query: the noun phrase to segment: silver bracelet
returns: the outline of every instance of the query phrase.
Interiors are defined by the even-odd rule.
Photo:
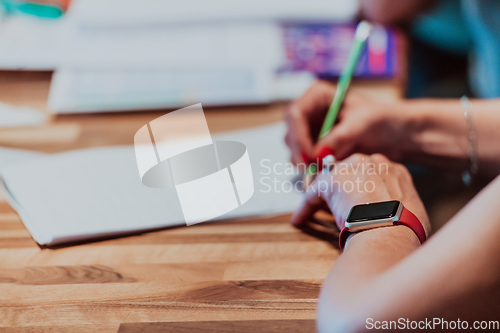
[[[476,133],[474,127],[472,115],[472,111],[471,104],[467,96],[463,96],[460,100],[461,104],[464,109],[464,116],[466,120],[467,129],[468,133],[469,149],[469,165],[468,169],[462,173],[462,179],[465,185],[469,186],[471,184],[473,177],[477,174],[478,168],[477,144],[477,140]]]

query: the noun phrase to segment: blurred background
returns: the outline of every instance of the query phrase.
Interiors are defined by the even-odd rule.
[[[333,79],[338,76],[349,52],[359,11],[359,2],[355,0],[266,1],[196,0],[36,0],[30,1],[0,0],[0,70],[53,71],[47,110],[53,114],[174,108],[200,102],[205,106],[260,104],[293,99],[303,93],[316,77]],[[391,79],[401,73],[401,40],[396,30],[390,27],[376,26],[358,65],[356,76],[368,79]]]
[[[470,66],[474,31],[478,47],[484,32],[470,28],[497,24],[489,12],[481,13],[484,20],[479,23],[471,21],[475,2],[466,0],[409,0],[403,4],[394,0],[404,17],[393,16],[389,10],[379,13],[369,11],[373,0],[256,0],[250,1],[209,0],[0,0],[0,146],[27,149],[51,153],[90,147],[133,144],[133,135],[143,124],[159,116],[157,111],[171,110],[200,102],[211,111],[206,114],[211,131],[217,132],[267,124],[282,120],[285,104],[302,94],[318,78],[336,81],[348,55],[357,22],[363,18],[376,17],[380,24],[374,26],[356,69],[353,88],[376,98],[391,101],[400,98],[438,97],[445,98],[462,96],[491,97],[492,84],[483,84],[483,90],[468,74],[479,66]],[[454,184],[439,187],[454,193],[463,193],[459,176],[441,175],[426,180],[421,195],[437,206],[443,207],[435,182],[451,177]],[[458,206],[454,204],[436,220],[445,221],[472,196],[465,193]],[[486,44],[476,55],[476,63],[495,51]],[[376,0],[387,8],[392,8],[391,0]],[[481,8],[495,8],[490,1]],[[485,77],[484,71],[471,77]]]

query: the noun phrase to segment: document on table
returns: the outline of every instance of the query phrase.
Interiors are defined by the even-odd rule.
[[[0,68],[19,69],[55,69],[64,68],[127,69],[197,68],[202,69],[222,66],[226,68],[256,66],[269,69],[278,67],[284,59],[281,30],[279,24],[274,22],[240,22],[202,23],[179,26],[166,25],[138,27],[124,27],[100,29],[90,29],[79,26],[70,15],[55,21],[37,20],[30,17],[10,17],[0,22]]]
[[[0,128],[16,127],[35,126],[43,125],[47,119],[47,116],[41,111],[33,108],[23,107],[17,107],[4,103],[0,102]]]
[[[35,241],[42,245],[53,245],[135,233],[173,226],[186,225],[175,189],[164,189],[150,188],[142,185],[138,172],[133,146],[122,146],[81,150],[51,155],[1,148],[0,153],[0,172],[9,202],[18,213]],[[290,156],[283,140],[285,129],[284,123],[271,125],[247,130],[214,135],[214,140],[232,140],[244,143],[247,147],[251,163],[255,187],[254,195],[247,203],[219,218],[223,219],[290,212],[297,209],[303,194],[293,188],[294,175],[284,172]]]
[[[235,1],[231,0],[179,0],[175,1],[153,0],[74,0],[65,16],[55,20],[45,20],[27,15],[2,17],[0,7],[0,68],[17,69],[41,69],[76,68],[83,66],[102,68],[129,68],[147,65],[151,68],[190,66],[208,67],[213,64],[254,65],[281,65],[283,58],[281,50],[283,37],[279,26],[281,22],[345,22],[355,19],[359,6],[358,1],[326,0],[292,1],[278,0]]]
[[[169,1],[159,0],[131,0],[127,1],[119,0],[76,0],[70,9],[71,13],[82,26],[93,29],[113,26],[136,25],[155,25],[169,23],[169,24],[230,21],[234,22],[251,21],[318,21],[322,22],[329,21],[344,22],[354,19],[359,9],[359,0],[344,1],[340,0],[310,0],[306,1],[270,0],[237,1],[231,0],[173,0]]]
[[[251,66],[247,67],[228,67],[199,69],[193,68],[159,69],[62,69],[55,72],[52,80],[47,110],[54,114],[134,110],[173,108],[200,102],[204,105],[234,105],[268,103],[278,100],[287,100],[299,97],[317,80],[313,74],[306,72],[276,73],[272,70]]]

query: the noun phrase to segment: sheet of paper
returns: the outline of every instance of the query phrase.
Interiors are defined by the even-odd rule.
[[[99,27],[127,25],[156,25],[162,23],[180,23],[232,21],[256,20],[291,21],[339,21],[343,22],[354,19],[359,7],[358,0],[310,0],[306,1],[270,0],[237,1],[229,0],[171,0],[167,1],[161,0],[131,0],[127,1],[119,0],[75,0],[71,10],[72,14],[87,27]]]
[[[169,69],[123,69],[119,70],[101,69],[66,69],[56,71],[52,79],[48,105],[49,111],[55,113],[69,113],[148,109],[178,107],[200,102],[204,105],[216,105],[258,103],[267,103],[272,101],[274,72],[269,70],[249,67],[228,67],[209,69],[183,68]]]
[[[283,35],[279,27],[281,22],[343,22],[354,19],[358,8],[358,1],[328,0],[297,1],[275,0],[236,1],[230,0],[147,0],[81,0],[73,2],[67,14],[56,20],[43,20],[29,16],[8,16],[0,20],[0,68],[17,69],[43,69],[72,68],[84,66],[102,68],[126,68],[195,66],[208,67],[218,65],[251,65],[263,68],[282,66],[285,59],[282,49]]]
[[[128,233],[184,224],[184,220],[175,189],[156,189],[143,186],[139,177],[133,147],[124,146],[83,150],[53,155],[34,155],[30,159],[4,165],[0,164],[0,173],[13,206],[19,213],[23,221],[35,240],[41,245],[48,245]],[[280,123],[259,128],[212,136],[216,140],[234,140],[244,143],[247,147],[254,177],[255,193],[247,203],[219,218],[228,218],[290,212],[297,208],[302,198],[302,193],[293,189],[293,180],[296,176],[287,174],[289,155],[283,141],[285,130],[284,124]],[[0,159],[13,154],[12,150],[0,149]]]
[[[5,167],[9,165],[18,164],[24,162],[30,161],[38,157],[45,156],[45,154],[27,150],[16,149],[10,148],[0,147],[0,170]]]
[[[266,214],[274,214],[294,211],[299,205],[302,200],[301,186],[295,182],[299,176],[296,170],[291,167],[289,150],[284,141],[286,131],[286,127],[284,123],[275,124],[247,130],[237,131],[214,136],[215,140],[232,140],[242,142],[247,146],[253,171],[255,190],[254,195],[247,203],[227,215],[242,216]]]
[[[106,69],[155,69],[185,67],[205,69],[223,66],[230,67],[239,67],[257,66],[262,69],[275,68],[282,64],[285,58],[282,48],[282,36],[280,26],[274,22],[234,22],[200,23],[185,25],[173,25],[134,27],[125,26],[106,29],[93,29],[82,27],[75,22],[70,15],[55,21],[39,20],[29,17],[12,17],[0,22],[0,68],[25,69],[87,68]]]
[[[52,79],[48,105],[49,111],[53,113],[71,113],[154,109],[161,108],[173,108],[201,102],[204,106],[267,103],[277,100],[286,100],[296,98],[305,92],[315,80],[315,76],[307,72],[297,72],[276,74],[274,70],[240,66],[234,67],[226,66],[212,69],[180,68],[170,69],[62,69],[55,72]]]
[[[55,69],[71,50],[65,49],[64,45],[69,46],[72,29],[68,29],[66,18],[59,20],[41,20],[31,16],[9,16],[0,20],[0,68],[7,69],[29,69],[38,70]]]
[[[156,190],[143,186],[136,174],[135,158],[131,147],[92,150],[39,157],[35,160],[2,169],[2,175],[8,192],[12,197],[23,221],[35,240],[42,245],[114,234],[112,233],[146,229],[177,224],[182,220],[182,213],[178,207],[176,193],[168,190]]]
[[[16,127],[37,126],[41,125],[46,122],[47,116],[41,111],[33,108],[23,107],[17,107],[4,103],[0,102],[0,128]]]

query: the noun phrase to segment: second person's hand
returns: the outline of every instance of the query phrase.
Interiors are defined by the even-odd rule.
[[[314,162],[318,157],[321,162],[323,155],[332,154],[339,160],[343,159],[356,152],[368,154],[377,153],[382,153],[392,160],[401,161],[403,153],[410,139],[408,134],[411,121],[408,112],[397,102],[391,104],[378,102],[358,95],[351,92],[347,96],[338,117],[338,121],[333,130],[318,142],[316,140],[335,92],[335,88],[332,84],[322,81],[317,81],[303,96],[291,103],[286,112],[286,120],[288,129],[285,140],[292,153],[292,162],[296,164]]]
[[[393,200],[401,201],[403,205],[418,217],[428,237],[430,230],[430,223],[424,206],[414,186],[410,173],[403,165],[391,161],[381,154],[366,155],[362,154],[353,154],[349,158],[335,163],[336,170],[332,170],[329,174],[318,174],[315,181],[306,192],[306,196],[302,205],[292,218],[292,223],[297,226],[303,225],[312,218],[315,212],[323,208],[326,204],[335,218],[338,226],[341,230],[353,205]]]

